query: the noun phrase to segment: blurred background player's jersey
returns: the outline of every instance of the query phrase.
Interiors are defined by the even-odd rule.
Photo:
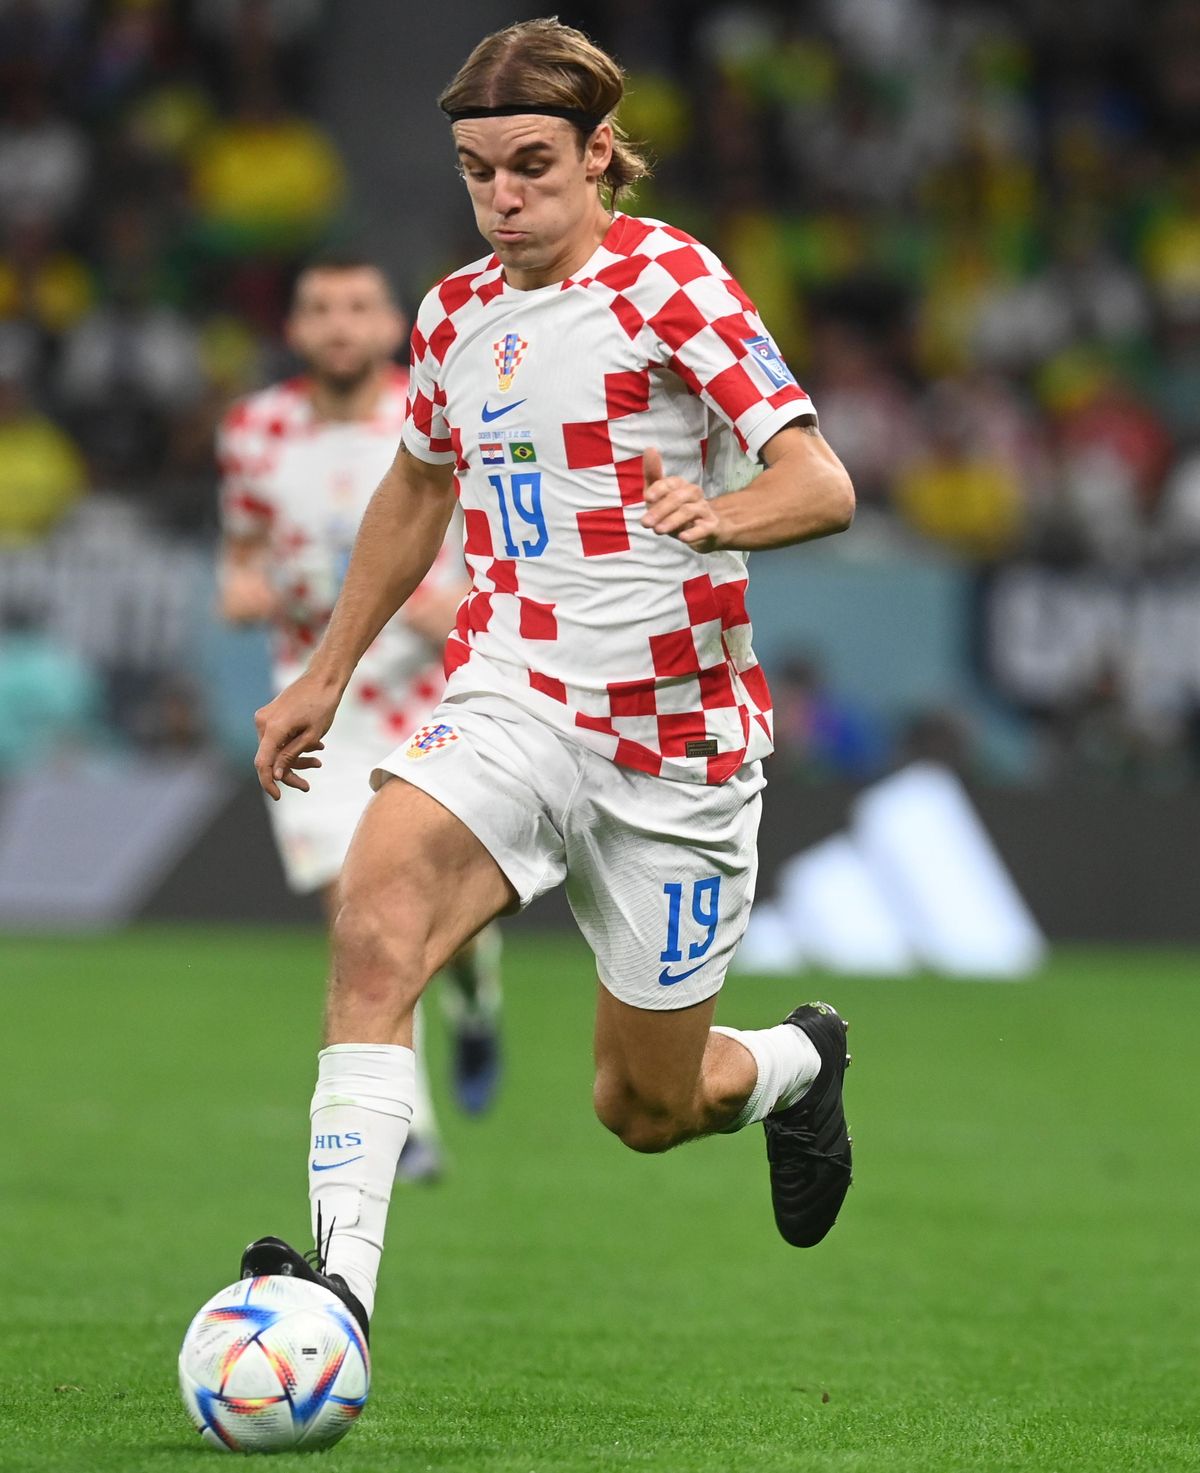
[[[395,455],[404,422],[407,376],[395,369],[370,421],[336,422],[319,420],[313,410],[308,381],[299,377],[239,400],[226,416],[217,439],[222,478],[220,502],[223,529],[229,536],[265,538],[268,571],[281,603],[272,631],[272,677],[277,691],[301,674],[325,629],[346,572],[354,540],[368,502]],[[375,757],[411,732],[440,697],[444,684],[441,653],[397,616],[388,623],[360,662],[347,689],[337,723],[340,736],[363,743]],[[465,582],[460,522],[455,518],[435,562],[410,604],[432,589],[449,591]]]

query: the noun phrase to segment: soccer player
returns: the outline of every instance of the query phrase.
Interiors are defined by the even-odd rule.
[[[332,1287],[366,1330],[376,1291],[392,1173],[412,1112],[412,1009],[435,969],[482,926],[562,882],[598,966],[594,1101],[599,1119],[634,1151],[658,1152],[695,1137],[765,1124],[775,1221],[789,1243],[812,1246],[832,1228],[851,1179],[851,1152],[842,1103],[846,1024],[828,1004],[801,1005],[779,1026],[749,1031],[712,1026],[716,999],[752,902],[764,758],[772,748],[769,691],[750,647],[745,553],[843,531],[853,518],[852,485],[752,304],[715,256],[679,229],[616,211],[609,201],[644,170],[612,119],[624,86],[619,65],[576,30],[542,19],[512,26],[479,43],[441,98],[487,255],[443,279],[424,299],[413,334],[409,413],[400,450],[366,512],[334,616],[306,672],[258,715],[260,781],[271,798],[308,782],[299,769],[320,744],[365,649],[416,589],[439,548],[458,493],[473,587],[447,646],[448,687],[433,719],[377,766],[377,789],[348,852],[337,918],[326,1036],[312,1108],[310,1188],[317,1242],[313,1264],[279,1238],[258,1239],[243,1255],[244,1274],[298,1273]],[[734,490],[747,453],[759,473]]]
[[[222,538],[220,581],[221,612],[232,622],[271,621],[274,687],[280,692],[302,672],[329,618],[365,506],[392,458],[403,427],[408,376],[391,361],[407,327],[381,270],[368,259],[330,255],[300,273],[287,326],[288,343],[308,368],[306,375],[251,395],[232,406],[219,431]],[[289,886],[300,893],[320,890],[330,917],[335,912],[339,873],[354,829],[370,796],[370,771],[400,737],[429,717],[445,685],[440,654],[467,586],[457,519],[418,590],[367,649],[328,737],[308,795],[269,805],[274,835]],[[486,1107],[497,1079],[498,935],[486,934],[450,960],[446,999],[456,1031],[456,1087],[461,1103],[471,1111]],[[433,1178],[441,1168],[435,1119],[422,1071],[417,1069],[413,1124],[399,1173],[414,1180]]]

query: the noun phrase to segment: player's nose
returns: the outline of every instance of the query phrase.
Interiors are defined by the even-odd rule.
[[[506,217],[519,210],[523,201],[516,178],[499,172],[495,176],[493,195],[493,205],[497,213]]]

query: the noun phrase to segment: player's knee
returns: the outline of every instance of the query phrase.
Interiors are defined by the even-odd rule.
[[[688,1135],[675,1111],[662,1101],[648,1099],[626,1084],[598,1076],[594,1091],[594,1106],[598,1119],[629,1148],[640,1153],[662,1153],[678,1143]]]

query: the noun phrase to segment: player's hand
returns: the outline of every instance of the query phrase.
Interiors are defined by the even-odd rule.
[[[436,650],[440,652],[456,623],[459,608],[469,586],[465,585],[460,589],[449,590],[433,589],[419,589],[403,606],[402,617],[409,628],[421,636]]]
[[[254,567],[231,564],[221,570],[219,597],[220,615],[229,622],[238,624],[266,622],[275,617],[279,604],[278,594],[262,570]]]
[[[321,766],[320,759],[313,754],[323,750],[323,737],[334,720],[340,695],[308,674],[300,677],[271,702],[256,712],[255,721],[260,740],[254,763],[261,787],[274,801],[281,797],[281,785],[307,792],[310,784],[300,773]]]
[[[706,498],[701,488],[679,476],[664,476],[661,453],[652,448],[645,451],[643,461],[646,511],[642,518],[642,525],[660,535],[673,536],[699,552],[710,552],[722,546],[720,518],[712,502]]]

